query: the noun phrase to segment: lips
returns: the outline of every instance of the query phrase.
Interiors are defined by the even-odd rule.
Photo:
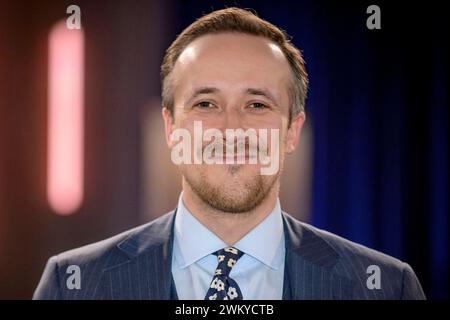
[[[243,154],[225,155],[223,156],[224,163],[230,163],[228,164],[237,163],[241,163],[243,162],[248,163],[250,159],[256,159],[256,156],[252,155],[251,157],[249,154],[250,153],[241,153]]]
[[[228,153],[226,148],[225,147],[222,153],[222,164],[250,164],[250,162],[252,162],[251,164],[256,164],[258,155],[258,151],[254,150],[253,149],[251,153],[247,148],[246,152],[241,152],[239,153],[233,152],[233,148],[230,148]],[[217,154],[212,154],[210,158],[214,159],[216,155]]]

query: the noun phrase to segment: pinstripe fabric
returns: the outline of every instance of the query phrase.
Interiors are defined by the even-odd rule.
[[[173,237],[173,223],[176,212],[170,212],[154,221],[106,240],[60,254],[49,259],[39,284],[32,299],[158,299],[162,300],[177,298],[171,273]],[[286,241],[286,257],[283,299],[425,299],[424,294],[417,278],[409,265],[389,256],[354,243],[296,220],[283,211],[283,218]],[[368,290],[366,283],[368,276],[366,270],[369,265],[378,265],[381,271],[381,289]],[[66,283],[69,276],[66,272],[69,265],[78,265],[81,270],[81,289],[68,289]]]

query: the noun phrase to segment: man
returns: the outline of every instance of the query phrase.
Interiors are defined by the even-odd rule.
[[[101,242],[60,254],[49,259],[34,299],[314,299],[425,299],[424,293],[410,265],[296,220],[281,210],[278,198],[280,178],[285,155],[294,151],[305,119],[304,108],[308,79],[301,53],[287,40],[287,36],[278,28],[247,11],[234,7],[214,12],[199,19],[181,33],[167,51],[161,68],[163,111],[167,143],[172,150],[172,160],[178,164],[182,177],[182,192],[175,210],[149,223]],[[67,268],[74,265],[79,267],[81,278],[79,288],[69,289]],[[190,136],[199,135],[200,130],[211,134],[190,150],[181,150],[181,146],[192,148]],[[264,174],[263,151],[269,154],[273,171]],[[236,144],[243,132],[247,134],[242,145]],[[256,144],[250,142],[251,131],[257,135]],[[266,140],[268,131],[274,139]],[[235,130],[235,136],[228,136],[231,130]]]

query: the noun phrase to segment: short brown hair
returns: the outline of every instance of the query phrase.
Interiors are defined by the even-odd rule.
[[[276,26],[260,18],[250,11],[233,7],[212,12],[198,19],[184,30],[176,39],[167,50],[161,66],[162,104],[173,114],[173,108],[174,106],[172,84],[170,82],[170,75],[178,58],[186,47],[193,41],[201,36],[208,34],[215,34],[227,32],[235,32],[264,37],[276,43],[281,49],[289,63],[293,76],[293,83],[290,89],[291,103],[289,115],[290,119],[297,115],[304,110],[305,102],[308,86],[308,76],[305,67],[305,63],[301,53],[290,41],[289,36],[282,30]]]

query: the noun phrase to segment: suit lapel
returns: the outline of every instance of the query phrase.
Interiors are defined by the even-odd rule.
[[[171,271],[172,266],[173,230],[176,210],[138,229],[117,245],[118,249],[126,255],[114,255],[111,259],[110,267],[103,270],[102,276],[96,292],[101,292],[101,298],[110,299],[152,299],[165,300],[177,298]],[[310,299],[351,299],[353,284],[351,280],[334,273],[333,266],[339,261],[339,256],[332,247],[309,227],[283,212],[283,219],[286,243],[286,250],[283,295],[283,299],[301,300]]]
[[[112,266],[104,270],[100,284],[103,288],[104,298],[109,299],[132,299],[145,300],[149,299],[166,300],[171,298],[172,283],[171,264],[172,260],[173,232],[174,219],[176,212],[171,212],[156,220],[138,229],[128,237],[117,245],[118,249],[127,255],[125,259],[119,259],[111,264]]]
[[[309,227],[294,219],[287,214],[283,212],[283,217],[286,242],[285,274],[284,278],[283,299],[301,300],[310,299],[351,299],[353,283],[350,279],[340,276],[333,271],[333,266],[339,261],[339,256],[332,247]]]

